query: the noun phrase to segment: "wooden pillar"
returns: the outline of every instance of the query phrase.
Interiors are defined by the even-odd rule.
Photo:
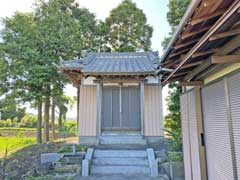
[[[78,135],[80,132],[80,122],[81,124],[80,119],[80,95],[81,91],[80,93],[81,89],[81,81],[77,86],[77,123]]]
[[[77,87],[77,127],[79,127],[79,115],[80,109],[79,111],[80,105],[80,84],[78,84]]]
[[[119,105],[120,103],[119,107],[120,121],[120,127],[122,127],[122,89],[123,83],[119,83]]]
[[[205,151],[204,138],[203,120],[202,111],[201,95],[201,91],[200,87],[195,87],[195,101],[196,105],[195,106],[196,110],[197,128],[198,141],[199,153],[200,160],[201,176],[201,180],[207,180],[206,163]]]
[[[141,134],[144,135],[144,81],[141,81],[140,84],[140,102],[141,108],[140,106],[141,110]]]
[[[232,119],[231,108],[230,101],[229,90],[228,79],[226,78],[224,78],[224,85],[226,101],[227,111],[228,128],[229,132],[230,144],[231,153],[232,161],[233,170],[234,180],[237,180],[238,178],[238,170],[236,165],[237,165],[236,159],[235,144],[234,137],[233,126]]]
[[[102,82],[98,82],[97,85],[97,98],[96,96],[97,100],[97,128],[96,126],[97,130],[97,136],[100,136],[101,134],[101,128],[102,112],[102,90],[103,86]]]

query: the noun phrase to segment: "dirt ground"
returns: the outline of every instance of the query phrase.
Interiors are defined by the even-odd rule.
[[[67,144],[65,143],[67,142],[56,142],[52,143],[46,143],[38,145],[37,144],[26,147],[12,154],[4,161],[4,159],[0,159],[0,180],[2,180],[1,178],[4,176],[8,177],[4,179],[18,180],[22,179],[26,174],[32,174],[36,169],[39,173],[43,171],[44,174],[44,169],[41,169],[41,167],[39,167],[40,161],[40,155],[41,153],[45,153],[58,152],[61,147]]]

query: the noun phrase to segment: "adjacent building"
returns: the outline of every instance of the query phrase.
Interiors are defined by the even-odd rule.
[[[183,18],[161,61],[162,66],[169,70],[163,74],[163,84],[174,82],[179,82],[179,85],[183,86],[183,93],[181,96],[181,106],[182,128],[184,158],[185,174],[185,180],[240,180],[240,0],[193,0],[190,5]]]

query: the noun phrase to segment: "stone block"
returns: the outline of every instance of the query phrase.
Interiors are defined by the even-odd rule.
[[[41,164],[50,163],[57,162],[55,161],[61,160],[59,159],[63,156],[57,153],[44,153],[43,155],[42,153],[40,158]]]

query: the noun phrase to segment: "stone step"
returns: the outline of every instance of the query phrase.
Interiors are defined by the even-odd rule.
[[[100,144],[104,145],[113,144],[127,144],[134,145],[132,144],[138,145],[136,144],[142,145],[146,145],[146,140],[141,137],[143,136],[137,135],[102,135],[100,138]]]
[[[102,175],[119,174],[129,175],[146,174],[150,174],[150,169],[148,167],[136,166],[98,166],[92,165],[91,168],[91,174],[96,175]]]
[[[147,152],[143,150],[95,150],[94,153],[94,158],[103,158],[107,157],[111,158],[109,157],[124,158],[146,158],[147,156]]]
[[[101,166],[108,165],[130,165],[135,166],[133,165],[142,166],[147,166],[148,168],[148,159],[146,158],[96,158],[98,159],[93,159],[92,162],[93,165],[97,165]]]

